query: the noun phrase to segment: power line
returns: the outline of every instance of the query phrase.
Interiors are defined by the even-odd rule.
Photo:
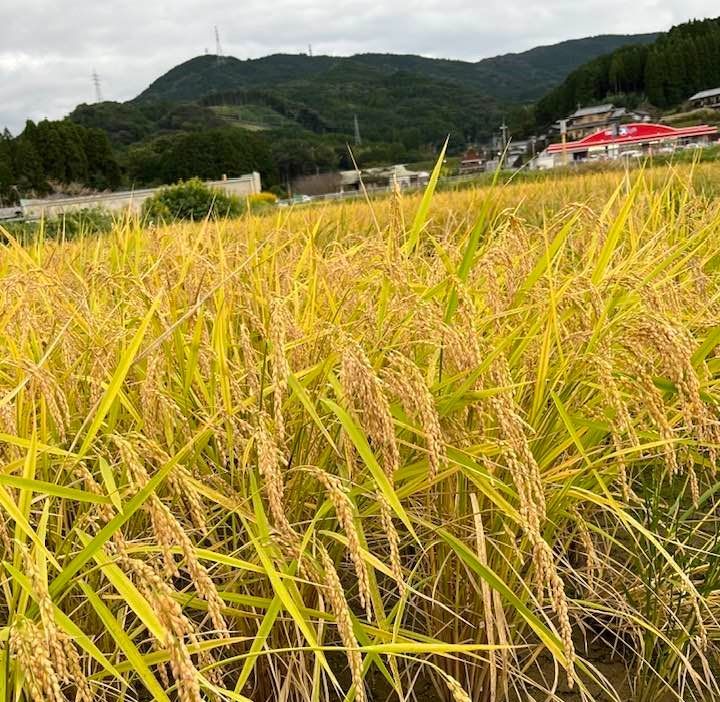
[[[93,69],[92,78],[93,83],[95,91],[96,101],[97,103],[103,102],[103,97],[101,87],[100,77],[95,69]]]

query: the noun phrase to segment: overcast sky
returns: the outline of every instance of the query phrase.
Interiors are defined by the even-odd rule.
[[[122,101],[134,97],[154,79],[178,63],[209,50],[215,54],[214,25],[218,25],[224,53],[241,58],[257,57],[276,52],[305,52],[310,42],[315,53],[342,55],[369,51],[408,53],[473,60],[568,39],[604,33],[635,33],[662,30],[687,19],[719,15],[717,0],[545,0],[541,3],[534,0],[424,0],[383,2],[347,0],[263,0],[80,0],[0,0],[0,123],[17,133],[26,119],[61,118],[80,102],[94,102],[93,69],[100,75],[103,98]]]

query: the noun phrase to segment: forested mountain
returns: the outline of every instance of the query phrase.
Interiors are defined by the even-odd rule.
[[[108,102],[78,106],[70,115],[71,120],[84,126],[105,129],[113,143],[119,146],[133,144],[148,137],[176,131],[193,131],[230,125],[252,129],[282,129],[299,133],[353,135],[354,117],[358,117],[364,141],[403,142],[410,148],[439,141],[449,132],[456,132],[459,138],[472,140],[486,135],[502,117],[498,103],[476,89],[406,71],[396,71],[390,74],[360,64],[346,63],[341,67],[331,68],[323,74],[322,80],[299,80],[285,83],[280,87],[236,87],[231,90],[207,92],[198,97],[198,103],[178,103],[167,100],[139,100],[123,104]],[[205,86],[214,85],[208,79]]]
[[[496,127],[509,102],[529,103],[562,80],[568,72],[588,59],[626,44],[652,41],[654,34],[636,35],[608,35],[568,41],[523,52],[485,59],[476,63],[393,54],[363,54],[350,57],[336,57],[281,54],[243,61],[231,57],[199,56],[177,66],[159,78],[131,102],[81,105],[69,117],[83,126],[104,128],[115,145],[126,146],[163,133],[215,128],[228,123],[252,129],[282,129],[288,131],[353,135],[354,115],[358,116],[364,140],[405,144],[411,149],[439,141],[449,132],[455,132],[458,142],[483,138]]]
[[[476,62],[430,58],[414,55],[376,54],[371,53],[340,57],[277,54],[261,58],[242,61],[232,57],[200,56],[178,65],[156,80],[136,98],[136,102],[165,100],[174,101],[196,101],[211,92],[256,88],[276,88],[288,83],[306,82],[346,75],[346,81],[373,79],[380,75],[391,76],[399,72],[416,74],[422,78],[453,82],[479,91],[484,95],[503,101],[531,102],[564,79],[571,70],[593,58],[629,44],[644,44],[654,41],[657,33],[636,35],[605,35],[567,41],[526,51],[489,58]]]
[[[675,26],[666,33],[660,34],[654,43],[624,47],[595,59],[574,70],[563,83],[540,100],[536,108],[536,118],[539,125],[547,124],[575,109],[579,103],[585,105],[615,96],[637,101],[643,100],[658,108],[666,109],[677,106],[699,90],[720,86],[720,18],[715,19],[697,20]]]

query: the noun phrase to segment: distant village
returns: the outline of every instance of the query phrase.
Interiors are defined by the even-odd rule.
[[[701,148],[718,142],[718,127],[705,124],[676,127],[669,124],[653,122],[648,112],[607,103],[582,107],[553,125],[547,132],[520,140],[511,139],[504,124],[489,142],[467,148],[461,158],[456,176],[461,178],[502,169],[515,169],[543,170],[586,163],[648,157],[657,154],[671,154],[677,150]],[[360,191],[363,187],[368,191],[395,187],[408,188],[423,186],[429,178],[428,171],[412,171],[402,164],[359,171],[345,171],[301,178],[294,185],[295,192],[307,197],[331,193],[339,195]],[[688,100],[693,109],[720,109],[720,88],[699,92]]]
[[[505,124],[489,142],[468,147],[461,158],[456,173],[444,178],[471,179],[478,174],[504,169],[544,170],[595,162],[641,159],[657,154],[671,154],[678,150],[703,148],[718,142],[718,127],[706,124],[679,126],[651,121],[649,112],[608,104],[581,107],[556,123],[547,132],[520,140],[511,139]],[[333,199],[396,188],[407,189],[420,188],[427,184],[431,173],[424,170],[412,170],[403,163],[381,167],[316,174],[301,177],[292,184],[288,199],[277,204],[284,205],[306,202],[315,199]],[[153,189],[139,191],[117,192],[70,198],[57,197],[21,201],[18,207],[0,209],[0,221],[58,216],[67,212],[97,207],[113,210],[123,207],[137,210]],[[261,184],[257,172],[215,183],[219,188],[243,195],[260,192]],[[693,110],[720,110],[720,87],[699,92],[687,100]]]
[[[459,170],[460,174],[494,170],[499,167],[514,169],[526,167],[532,170],[542,170],[582,163],[646,157],[656,154],[670,154],[677,150],[702,148],[718,141],[718,127],[705,124],[677,127],[664,123],[652,122],[649,112],[621,107],[609,103],[583,107],[555,123],[548,132],[523,140],[505,139],[505,130],[488,144],[467,150],[462,159]],[[720,109],[720,88],[699,92],[688,100],[693,109]]]

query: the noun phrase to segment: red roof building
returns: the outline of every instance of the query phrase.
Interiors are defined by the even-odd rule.
[[[541,167],[549,167],[563,163],[558,158],[568,162],[599,158],[615,158],[630,150],[651,154],[654,148],[680,145],[693,142],[698,143],[705,143],[718,135],[718,127],[705,125],[677,128],[662,124],[646,123],[630,123],[598,131],[579,140],[550,144],[541,156],[546,160],[546,165],[537,164]]]
[[[619,149],[627,147],[649,147],[658,144],[706,140],[712,136],[717,136],[718,128],[703,124],[692,127],[670,127],[665,124],[654,124],[647,122],[635,122],[630,124],[623,124],[614,129],[607,129],[597,132],[577,141],[569,141],[564,144],[550,144],[546,150],[550,154],[563,153],[578,154],[601,150]]]

